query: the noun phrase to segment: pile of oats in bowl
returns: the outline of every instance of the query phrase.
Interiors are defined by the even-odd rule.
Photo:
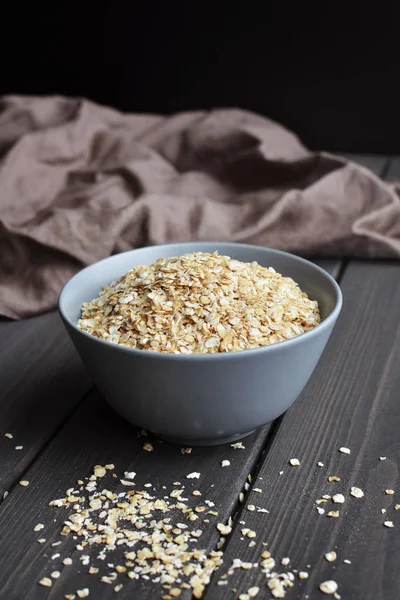
[[[293,280],[255,262],[245,263],[214,253],[203,253],[199,252],[166,259],[162,257],[152,264],[135,266],[116,282],[104,287],[97,298],[82,305],[82,314],[77,326],[95,337],[117,344],[132,348],[178,354],[231,352],[270,345],[299,335],[315,327],[320,321],[318,303],[310,299]]]

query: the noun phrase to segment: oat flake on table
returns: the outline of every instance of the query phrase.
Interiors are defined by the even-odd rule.
[[[128,347],[179,354],[228,352],[265,346],[297,336],[315,327],[320,321],[318,304],[307,296],[291,278],[284,277],[271,268],[262,267],[257,262],[245,263],[215,253],[194,253],[166,259],[161,258],[151,265],[140,265],[133,268],[116,282],[104,287],[98,298],[82,305],[82,315],[77,326],[96,337]]]

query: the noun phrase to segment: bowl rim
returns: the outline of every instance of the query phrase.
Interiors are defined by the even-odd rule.
[[[58,307],[62,320],[79,334],[85,336],[94,343],[101,344],[119,351],[143,358],[146,357],[158,360],[193,361],[204,361],[231,360],[235,358],[251,357],[256,354],[276,352],[290,344],[295,345],[302,343],[301,340],[310,339],[335,323],[341,311],[343,300],[341,289],[335,279],[325,270],[311,261],[292,253],[265,246],[232,242],[212,241],[198,241],[194,242],[181,242],[165,244],[157,244],[135,248],[108,256],[85,267],[73,275],[64,285],[59,295],[58,302]],[[131,253],[136,251],[157,248],[161,251],[165,248],[174,247],[196,251],[196,248],[205,244],[236,248],[240,246],[257,251],[267,251],[277,255],[281,255],[302,263],[319,272],[330,282],[336,294],[335,305],[331,313],[322,321],[312,329],[295,337],[265,346],[231,352],[207,354],[194,353],[190,354],[166,353],[127,347],[98,338],[79,328],[66,314],[63,307],[63,300],[68,288],[77,276],[90,269],[123,254]]]

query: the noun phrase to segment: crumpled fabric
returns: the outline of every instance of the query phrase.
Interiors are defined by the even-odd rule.
[[[0,99],[0,315],[15,319],[31,316],[54,307],[63,284],[82,267],[115,253],[145,245],[184,241],[230,241],[274,247],[307,256],[385,258],[400,257],[400,201],[396,188],[385,183],[365,168],[324,152],[309,152],[294,134],[269,119],[238,109],[187,112],[169,116],[121,113],[86,100],[60,97],[30,97],[8,96]]]

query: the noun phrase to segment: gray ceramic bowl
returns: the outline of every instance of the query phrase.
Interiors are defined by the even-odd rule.
[[[147,247],[115,255],[87,267],[74,276],[65,286],[60,295],[59,306],[61,316],[73,342],[96,385],[115,410],[128,420],[164,439],[184,445],[212,445],[240,439],[266,423],[276,418],[289,408],[303,389],[314,369],[328,340],[341,309],[342,297],[339,287],[330,275],[314,264],[291,254],[267,248],[242,244],[201,242]],[[266,347],[237,352],[208,355],[178,355],[131,349],[100,340],[77,328],[81,305],[97,296],[102,286],[116,280],[136,264],[150,264],[160,257],[171,257],[194,251],[211,252],[215,251],[245,262],[257,261],[261,265],[274,267],[281,274],[292,277],[311,298],[318,301],[323,321],[312,330],[295,338]]]

